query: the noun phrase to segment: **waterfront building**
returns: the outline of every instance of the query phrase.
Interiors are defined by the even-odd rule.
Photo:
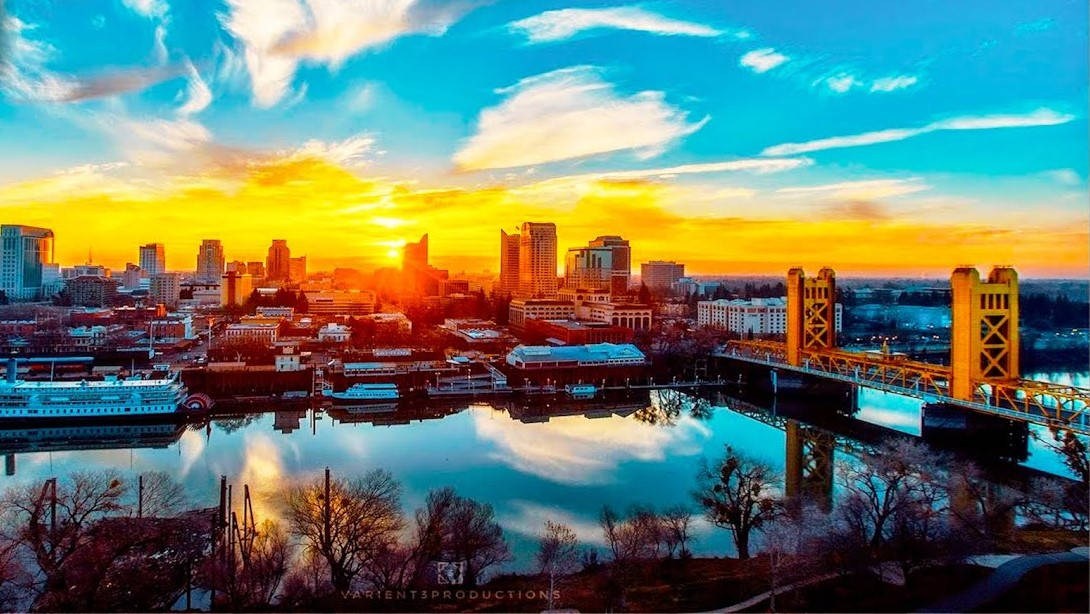
[[[520,273],[519,260],[521,247],[519,234],[509,234],[501,228],[500,235],[500,274],[498,282],[498,293],[504,295],[510,295],[517,292],[519,288],[519,277]]]
[[[528,298],[555,298],[557,291],[557,241],[555,223],[524,222],[519,237],[519,295]]]
[[[54,252],[54,235],[53,230],[22,225],[6,225],[0,225],[0,288],[11,301],[41,300],[46,297],[43,266],[53,262]]]
[[[265,278],[270,281],[287,281],[290,277],[290,250],[285,239],[274,239],[268,250],[265,268]]]
[[[508,324],[517,331],[522,329],[528,320],[535,319],[573,319],[575,315],[575,304],[569,301],[550,299],[515,299],[510,302]]]
[[[139,268],[143,271],[144,275],[149,277],[166,272],[165,255],[165,246],[161,243],[150,243],[139,247]]]
[[[669,291],[678,280],[684,277],[684,265],[671,261],[651,261],[641,264],[641,282],[650,289],[656,291]]]
[[[520,345],[511,350],[506,357],[506,363],[512,367],[522,370],[537,369],[573,369],[587,367],[626,367],[646,365],[648,361],[643,353],[636,346],[629,344],[598,343],[572,346],[536,346]]]
[[[778,298],[765,298],[701,301],[697,302],[697,325],[710,327],[742,335],[764,336],[769,335],[782,335],[786,333],[787,304],[785,296]],[[843,307],[838,302],[835,306],[835,332],[841,332],[843,316]]]
[[[202,241],[197,258],[196,279],[199,281],[218,281],[224,272],[225,260],[222,245],[219,240],[211,239],[206,239]]]
[[[524,341],[535,344],[558,345],[580,345],[600,343],[630,343],[633,338],[633,329],[615,326],[603,322],[572,320],[552,320],[534,319],[528,321],[525,326]]]
[[[118,283],[108,277],[95,275],[82,275],[65,281],[65,290],[71,299],[73,305],[93,307],[109,307],[113,305],[117,297]]]
[[[150,277],[149,296],[153,303],[165,305],[169,308],[175,308],[178,304],[181,292],[181,276],[177,273],[164,272]]]

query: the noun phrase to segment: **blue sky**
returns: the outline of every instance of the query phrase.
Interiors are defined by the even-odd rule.
[[[677,232],[696,232],[694,220],[729,229],[731,220],[800,224],[809,221],[867,222],[856,234],[885,238],[870,250],[911,241],[900,226],[926,224],[916,232],[986,232],[998,238],[963,253],[966,262],[982,262],[985,253],[1044,274],[1087,275],[1087,9],[1084,2],[644,2],[232,0],[222,3],[157,0],[55,2],[7,0],[0,94],[0,204],[39,223],[70,219],[72,191],[131,217],[138,204],[178,203],[178,194],[194,186],[237,197],[258,168],[305,156],[344,170],[371,187],[367,195],[337,193],[332,214],[366,212],[386,230],[353,247],[356,260],[439,225],[478,224],[464,200],[470,190],[503,191],[506,198],[481,206],[504,218],[487,229],[517,224],[523,215],[554,213],[559,224],[595,197],[633,199],[632,219],[651,212],[679,222]],[[250,251],[270,238],[203,223],[206,216],[183,220],[193,232],[165,236],[179,246],[215,231]],[[682,252],[699,269],[742,267],[760,239],[742,230],[745,248],[718,258]],[[459,189],[463,200],[443,204],[450,218],[431,218],[398,198]],[[644,239],[648,257],[665,256],[671,241],[625,218],[619,230]],[[445,242],[452,262],[485,267],[494,255],[459,247],[453,237]],[[808,262],[865,267],[867,259],[818,252],[800,255]],[[874,262],[888,269],[912,252],[904,245]],[[1024,227],[1040,238],[1023,249],[1009,245]],[[102,236],[57,243],[75,255]],[[775,268],[793,256],[787,245],[776,250]],[[314,252],[321,244],[301,235],[296,242]],[[920,272],[943,269],[938,260],[922,265]],[[795,241],[804,231],[793,226],[783,234]],[[157,221],[137,214],[136,228]]]

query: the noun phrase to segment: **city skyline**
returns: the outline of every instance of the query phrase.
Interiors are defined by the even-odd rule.
[[[314,3],[284,1],[283,11],[262,11],[260,3],[232,0],[209,12],[170,2],[83,3],[59,13],[44,5],[7,4],[2,27],[13,52],[4,57],[0,115],[5,151],[0,194],[6,222],[54,229],[58,263],[81,263],[91,248],[100,263],[121,270],[140,244],[163,243],[168,270],[188,270],[201,239],[218,237],[229,260],[261,260],[272,238],[286,238],[312,269],[397,267],[402,246],[429,232],[433,265],[450,270],[500,270],[494,233],[530,219],[555,222],[560,247],[577,247],[606,232],[631,240],[633,263],[677,259],[693,274],[780,274],[790,266],[832,266],[847,275],[945,276],[957,264],[1014,264],[1025,277],[1087,277],[1090,260],[1087,179],[1086,6],[1048,1],[1024,7],[965,3],[978,18],[968,25],[948,18],[948,7],[892,7],[878,15],[859,4],[729,7],[693,2],[436,4],[405,1],[340,16]],[[384,25],[355,36],[338,36],[337,24],[347,18]],[[785,7],[799,18],[784,24]]]

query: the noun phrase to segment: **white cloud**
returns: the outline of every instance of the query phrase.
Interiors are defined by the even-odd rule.
[[[545,521],[558,522],[570,528],[575,532],[580,543],[604,546],[605,540],[603,532],[596,518],[589,519],[577,516],[570,511],[558,506],[552,506],[524,500],[513,500],[508,503],[513,509],[513,513],[501,514],[498,521],[505,530],[519,533],[528,537],[537,537],[543,533]]]
[[[288,153],[288,157],[301,158],[321,158],[342,166],[357,166],[370,161],[370,156],[375,155],[374,146],[376,141],[372,136],[365,134],[358,134],[338,142],[328,142],[317,140],[308,140],[300,148]]]
[[[163,18],[167,13],[169,8],[168,3],[164,0],[121,0],[124,5],[135,12],[145,17],[152,18]]]
[[[828,149],[861,146],[902,140],[931,132],[947,130],[976,130],[1021,127],[1050,126],[1065,123],[1075,119],[1074,115],[1062,113],[1046,108],[1042,108],[1026,114],[1004,114],[977,116],[968,116],[936,121],[917,128],[890,129],[843,136],[832,137],[797,143],[786,143],[769,147],[761,152],[763,156],[787,156]]]
[[[454,156],[455,165],[464,170],[517,167],[623,150],[636,150],[641,157],[649,157],[657,154],[670,143],[699,129],[707,119],[694,123],[687,122],[687,113],[666,103],[662,91],[646,91],[627,96],[618,94],[611,83],[604,81],[594,67],[578,66],[527,78],[498,92],[507,96],[499,105],[481,111],[477,131]]]
[[[813,161],[807,158],[752,158],[718,162],[700,163],[658,168],[599,172],[565,176],[548,179],[538,183],[561,181],[615,179],[671,178],[678,175],[746,171],[762,174],[780,172],[809,166]]]
[[[853,88],[862,84],[855,76],[847,73],[841,73],[824,79],[823,82],[829,89],[836,93],[845,93]]]
[[[1046,173],[1044,174],[1054,181],[1061,184],[1071,186],[1079,185],[1082,181],[1080,175],[1074,170],[1070,168],[1066,168],[1062,169],[1055,169],[1044,172]]]
[[[547,11],[509,24],[510,29],[523,33],[531,43],[535,43],[562,40],[588,30],[607,28],[647,32],[662,35],[681,35],[703,37],[714,37],[723,33],[719,30],[702,24],[673,19],[632,6],[595,9],[577,9],[573,8]]]
[[[900,75],[896,76],[879,78],[873,81],[870,90],[872,92],[890,92],[910,87],[916,84],[918,80],[917,76],[907,75]]]
[[[848,199],[853,200],[868,200],[893,197],[914,193],[930,189],[930,186],[924,183],[918,178],[908,178],[906,179],[881,179],[839,182],[827,184],[783,188],[776,190],[777,194],[788,196],[800,196],[811,197],[815,196],[840,200]]]
[[[187,95],[186,100],[178,110],[178,113],[183,116],[187,116],[198,113],[206,108],[212,102],[212,93],[191,62],[186,61],[185,66],[188,79]]]
[[[788,56],[777,52],[772,48],[764,48],[748,52],[740,57],[739,64],[742,66],[750,69],[757,73],[764,73],[790,60]]]
[[[323,63],[335,69],[346,59],[364,50],[385,44],[401,36],[416,33],[440,35],[470,7],[467,3],[437,4],[410,0],[228,0],[229,12],[222,16],[223,25],[244,47],[243,55],[250,77],[254,101],[258,106],[269,107],[281,100],[288,91],[299,61]]]

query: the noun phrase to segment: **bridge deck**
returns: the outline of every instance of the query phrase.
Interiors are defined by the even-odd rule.
[[[1076,387],[1029,380],[1016,380],[1001,382],[976,382],[972,399],[955,398],[949,394],[950,369],[944,366],[875,353],[856,353],[837,350],[803,350],[801,365],[788,364],[785,344],[771,341],[732,341],[713,355],[844,382],[909,396],[933,403],[944,403],[1002,417],[1048,426],[1057,426],[1090,435],[1090,426],[1087,422],[1087,411],[1090,406],[1090,390]]]

